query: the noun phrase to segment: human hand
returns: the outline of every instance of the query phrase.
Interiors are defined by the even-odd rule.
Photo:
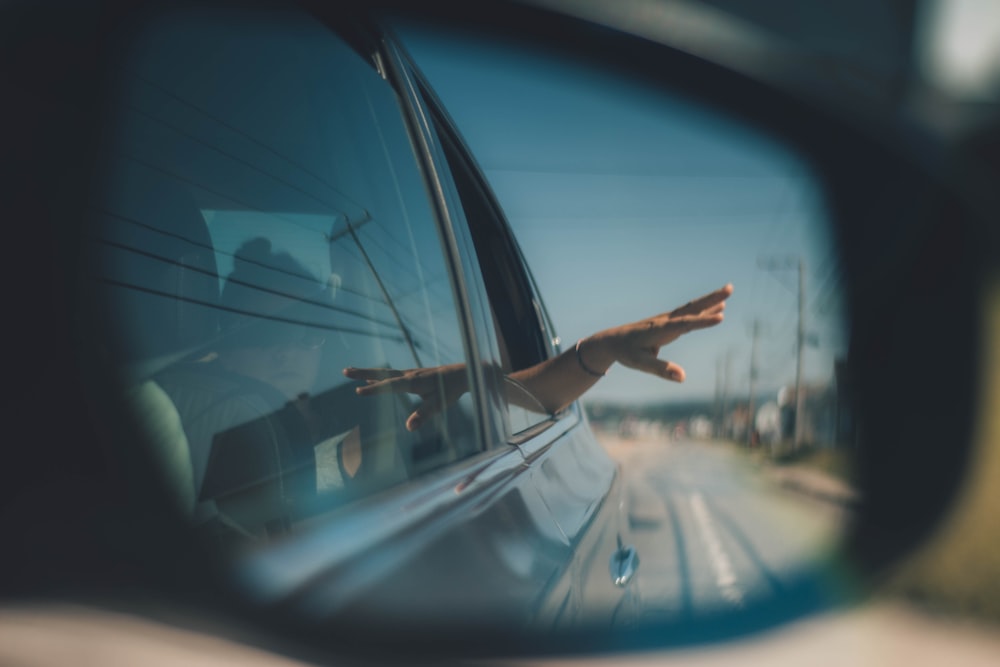
[[[727,284],[722,288],[692,301],[674,310],[639,321],[599,332],[581,342],[580,353],[588,367],[604,371],[614,362],[676,382],[684,382],[686,372],[678,364],[658,359],[660,348],[672,342],[684,334],[694,330],[712,327],[722,322],[725,302],[733,292],[733,285]]]
[[[458,363],[444,366],[403,370],[379,368],[344,368],[343,373],[347,378],[366,381],[365,385],[356,388],[356,393],[363,396],[368,396],[386,393],[406,393],[418,395],[422,399],[422,403],[408,418],[405,425],[408,431],[414,431],[428,419],[457,401],[468,389],[467,373],[465,364]]]

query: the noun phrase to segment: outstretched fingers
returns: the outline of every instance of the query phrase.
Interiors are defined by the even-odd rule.
[[[369,381],[373,381],[397,378],[403,375],[403,371],[386,368],[361,368],[349,367],[342,370],[343,374],[347,377],[351,379]]]
[[[366,396],[390,393],[409,392],[411,383],[410,379],[401,371],[391,369],[371,368],[360,369],[356,368],[345,368],[342,373],[347,377],[356,380],[366,381],[367,385],[356,387],[355,392],[360,395]]]
[[[659,328],[660,335],[658,337],[661,345],[670,342],[679,336],[691,331],[708,328],[719,324],[725,319],[722,310],[708,314],[689,315],[669,318]]]
[[[441,412],[441,403],[437,395],[430,395],[425,398],[419,407],[410,414],[405,424],[406,429],[411,432],[417,430],[425,421]]]
[[[703,316],[719,314],[724,312],[726,307],[726,302],[722,302],[711,307],[706,309],[698,314]]]
[[[695,315],[701,313],[706,310],[723,304],[733,293],[733,284],[727,284],[721,288],[694,300],[672,311],[669,315],[678,316]]]
[[[682,317],[682,321],[689,331],[692,330],[706,328],[718,325],[724,320],[724,314],[720,311],[712,314],[703,314],[695,316]]]
[[[416,393],[410,391],[407,384],[399,380],[387,380],[383,381],[369,381],[369,384],[355,388],[355,392],[359,395],[366,396],[371,396],[389,393],[400,393],[404,392],[411,393]]]
[[[632,367],[638,370],[655,375],[667,380],[677,382],[683,382],[686,376],[684,369],[676,363],[658,359],[654,354],[649,354],[632,360]]]

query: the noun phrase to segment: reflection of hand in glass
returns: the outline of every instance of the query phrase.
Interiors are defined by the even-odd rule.
[[[372,368],[346,368],[343,372],[348,378],[365,381],[366,385],[357,388],[357,394],[367,396],[385,393],[408,393],[420,396],[422,403],[407,419],[406,428],[411,431],[415,430],[428,418],[438,413],[455,402],[468,390],[467,375],[465,365],[460,363],[445,366],[403,370]]]
[[[733,292],[732,284],[722,288],[692,301],[674,310],[635,322],[604,330],[582,340],[572,349],[536,365],[510,373],[509,378],[529,393],[535,405],[521,405],[530,409],[540,406],[554,413],[570,404],[597,382],[614,362],[673,381],[684,382],[685,372],[678,364],[658,359],[660,349],[688,332],[714,326],[722,322],[725,302]],[[368,383],[357,389],[359,395],[370,395],[389,392],[403,392],[419,395],[424,403],[407,419],[406,426],[412,431],[425,420],[455,402],[468,388],[464,364],[453,364],[441,367],[405,370],[348,368],[343,371],[347,377]],[[508,390],[508,400],[520,404],[517,395]]]

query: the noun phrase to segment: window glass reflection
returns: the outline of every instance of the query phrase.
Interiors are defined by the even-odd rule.
[[[133,387],[133,401],[151,426],[150,448],[177,453],[167,475],[196,521],[245,537],[264,537],[289,530],[299,521],[478,452],[469,396],[412,432],[403,427],[416,401],[407,395],[358,396],[344,368],[413,368],[464,363],[462,338],[435,221],[394,92],[365,59],[324,28],[300,17],[269,14],[266,21],[247,20],[235,31],[211,12],[186,12],[158,19],[141,34],[121,79],[122,114],[106,144],[110,175],[104,198],[96,205],[103,224],[93,243],[115,362]]]

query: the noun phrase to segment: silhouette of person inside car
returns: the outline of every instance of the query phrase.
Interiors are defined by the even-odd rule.
[[[331,325],[327,322],[310,322],[312,312],[330,306],[330,293],[292,254],[272,250],[270,242],[259,236],[245,243],[237,252],[233,272],[228,276],[222,291],[220,323],[223,339],[217,353],[217,362],[223,369],[266,384],[276,389],[308,426],[304,439],[315,444],[319,437],[317,418],[308,399],[315,386],[323,348]],[[344,478],[353,477],[361,463],[360,434],[356,427],[346,434],[340,447],[338,458]]]
[[[226,278],[219,301],[220,334],[207,354],[195,361],[179,364],[158,375],[157,381],[177,407],[189,442],[195,487],[201,502],[199,515],[213,515],[217,510],[251,517],[237,524],[248,525],[294,514],[315,502],[319,479],[327,489],[342,488],[351,482],[361,465],[361,430],[356,424],[335,434],[325,431],[330,423],[315,411],[309,398],[317,379],[329,324],[330,293],[304,266],[288,253],[273,250],[267,238],[255,238],[243,244],[235,254],[233,271]],[[317,450],[326,452],[317,465]]]

